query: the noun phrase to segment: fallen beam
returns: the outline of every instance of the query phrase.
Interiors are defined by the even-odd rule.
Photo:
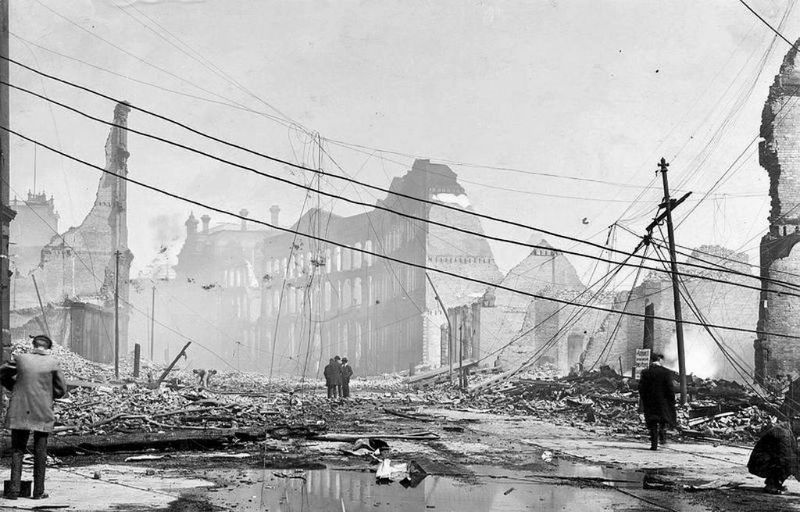
[[[419,432],[421,433],[400,434],[378,433],[371,433],[349,434],[344,433],[334,434],[321,434],[309,438],[310,440],[340,442],[353,442],[362,439],[370,439],[374,438],[387,439],[410,440],[437,440],[441,437],[431,432]]]
[[[417,385],[425,381],[440,378],[448,374],[450,370],[449,367],[443,367],[438,369],[429,371],[406,378],[406,383],[410,385]],[[462,368],[469,368],[477,365],[477,361],[471,360],[464,360],[461,365],[454,365],[452,370],[456,371]]]

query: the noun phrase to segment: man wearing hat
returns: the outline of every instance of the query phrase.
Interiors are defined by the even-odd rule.
[[[342,359],[342,396],[345,398],[349,398],[350,394],[349,382],[353,374],[353,368],[349,365],[347,356]]]
[[[646,425],[648,429],[651,444],[650,449],[657,450],[659,443],[666,444],[666,426],[674,427],[677,423],[677,418],[675,402],[675,393],[673,381],[673,372],[662,366],[663,355],[659,353],[652,353],[650,366],[642,372],[639,383],[640,409],[644,414]]]
[[[335,397],[342,398],[342,361],[339,355],[334,356],[333,377],[333,383],[335,390]]]
[[[8,499],[17,499],[20,491],[23,455],[31,432],[33,430],[34,454],[34,485],[32,499],[48,498],[44,486],[48,435],[53,429],[54,423],[53,400],[64,396],[67,390],[66,383],[62,375],[57,362],[50,352],[52,341],[45,335],[32,336],[33,349],[30,353],[16,354],[11,360],[0,367],[0,381],[12,394],[6,413],[6,428],[10,429],[12,438],[10,490],[3,496]]]

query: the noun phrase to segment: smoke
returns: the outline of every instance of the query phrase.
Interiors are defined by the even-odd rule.
[[[183,232],[178,214],[160,214],[151,218],[148,223],[154,238],[153,241],[158,247],[168,247],[173,243],[181,238]]]
[[[171,272],[170,267],[177,264],[177,255],[180,249],[183,230],[178,214],[160,214],[153,217],[149,220],[148,225],[152,234],[152,248],[154,252],[154,257],[144,272],[152,277],[171,278]]]
[[[691,374],[703,378],[719,378],[724,368],[724,357],[714,341],[702,327],[684,325],[684,343],[687,374]],[[677,339],[674,333],[664,350],[664,366],[678,370]]]

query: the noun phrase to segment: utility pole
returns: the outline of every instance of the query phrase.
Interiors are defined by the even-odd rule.
[[[448,325],[448,356],[449,370],[448,375],[449,381],[452,385],[453,357],[452,353],[453,327],[448,312],[443,303],[428,273],[426,271],[425,275],[434,293],[435,297],[443,312]]]
[[[680,382],[681,405],[685,405],[687,398],[687,384],[685,360],[684,339],[683,334],[680,295],[676,257],[673,222],[671,213],[673,208],[677,206],[677,202],[670,199],[667,173],[667,169],[669,165],[663,157],[659,163],[659,171],[662,175],[664,194],[664,200],[662,205],[666,211],[666,215],[672,283],[674,306],[676,332]]]
[[[151,317],[150,334],[150,357],[151,361],[154,360],[154,333],[155,311],[155,299],[156,289],[155,284],[153,284],[152,291]]]
[[[1,129],[0,138],[0,341],[2,352],[2,361],[5,362],[10,356],[11,344],[9,319],[10,315],[9,240],[9,225],[16,213],[9,207],[10,159],[9,132]],[[9,56],[9,0],[0,0],[0,55]],[[0,125],[6,128],[10,127],[9,87],[3,84],[0,88]],[[1,60],[0,65],[0,80],[9,83],[9,64],[8,60]]]
[[[114,333],[115,347],[114,353],[115,359],[114,367],[115,373],[115,379],[119,379],[119,262],[120,252],[118,249],[115,253],[115,288],[114,295],[115,311],[114,315],[115,325],[115,335]]]

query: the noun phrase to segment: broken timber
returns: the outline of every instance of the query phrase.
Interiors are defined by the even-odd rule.
[[[185,354],[185,352],[192,342],[187,342],[182,349],[171,363],[164,371],[157,381],[154,383],[153,387],[158,388],[173,368],[177,363],[180,358]]]
[[[449,371],[449,367],[443,367],[438,369],[418,374],[418,375],[408,377],[405,382],[412,387],[423,387],[449,381],[448,375]],[[454,366],[454,370],[459,370],[462,368],[467,369],[477,365],[477,361],[469,360],[464,360],[460,366]]]

